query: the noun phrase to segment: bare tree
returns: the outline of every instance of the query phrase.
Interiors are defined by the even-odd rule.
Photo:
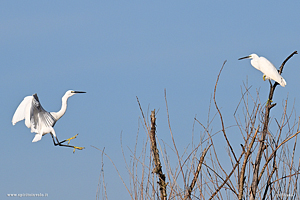
[[[273,84],[269,80],[270,88],[268,99],[262,101],[258,90],[254,95],[250,91],[251,87],[244,83],[241,87],[241,97],[234,113],[235,124],[227,127],[225,125],[225,119],[218,105],[216,96],[219,79],[226,62],[225,60],[220,70],[215,85],[212,99],[209,106],[207,124],[201,123],[195,116],[193,128],[200,126],[200,139],[198,143],[192,139],[190,144],[184,149],[178,149],[171,127],[166,91],[165,94],[166,112],[171,140],[167,141],[160,140],[160,134],[156,129],[156,117],[155,108],[150,115],[150,119],[146,119],[140,103],[137,98],[142,117],[140,121],[145,132],[141,151],[139,152],[137,147],[140,127],[139,126],[134,148],[130,150],[130,160],[125,154],[121,140],[121,147],[126,167],[130,177],[129,181],[124,179],[111,159],[103,150],[101,154],[108,157],[114,166],[129,194],[132,199],[185,199],[272,199],[276,198],[281,199],[299,199],[299,187],[300,159],[296,157],[297,136],[299,132],[300,117],[296,116],[294,107],[289,113],[287,107],[288,103],[287,99],[283,101],[283,110],[281,116],[273,118],[270,114],[272,108],[277,105],[273,100],[277,82]],[[99,192],[103,192],[102,199],[108,199],[104,177],[104,169],[102,164],[96,199],[100,197]],[[226,151],[220,151],[215,142],[216,138],[225,140]],[[239,135],[241,139],[237,145],[236,140],[231,141],[229,132],[234,131],[234,135]],[[279,70],[280,75],[286,63],[297,52],[295,51],[285,59]],[[221,130],[214,130],[212,123],[217,123],[221,125]],[[223,158],[227,156],[231,164],[225,163]],[[211,107],[212,103],[215,108],[215,113]],[[237,150],[236,146],[240,146]]]

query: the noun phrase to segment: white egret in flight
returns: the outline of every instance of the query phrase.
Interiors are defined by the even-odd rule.
[[[56,122],[65,114],[67,107],[67,102],[68,98],[78,93],[86,93],[84,92],[68,90],[62,98],[62,104],[61,109],[57,112],[49,112],[45,111],[39,101],[37,94],[30,96],[25,97],[16,110],[12,119],[12,124],[14,125],[21,120],[25,119],[25,125],[32,130],[30,131],[36,133],[34,138],[33,138],[32,142],[36,142],[41,140],[42,136],[48,133],[50,133],[52,137],[55,146],[59,145],[60,146],[70,147],[74,148],[74,153],[76,148],[77,149],[81,150],[85,148],[83,147],[72,146],[70,144],[69,146],[70,140],[75,139],[78,134],[70,138],[60,142],[59,141],[53,128]],[[62,144],[67,141],[68,141],[68,144]]]
[[[251,54],[251,55],[237,59],[239,60],[248,58],[251,59],[251,65],[255,68],[261,71],[264,75],[263,74],[263,79],[264,81],[270,79],[274,80],[275,81],[281,85],[283,87],[285,87],[286,83],[286,82],[282,76],[278,73],[278,71],[270,61],[263,57],[259,57],[259,56],[255,54]]]

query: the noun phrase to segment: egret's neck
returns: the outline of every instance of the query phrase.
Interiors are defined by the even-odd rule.
[[[69,97],[67,96],[63,96],[62,99],[62,104],[61,108],[58,112],[54,113],[53,114],[53,115],[56,119],[57,120],[61,118],[65,113],[67,108],[67,101]]]
[[[252,59],[251,61],[251,65],[255,68],[259,70],[260,70],[259,64],[257,60]]]

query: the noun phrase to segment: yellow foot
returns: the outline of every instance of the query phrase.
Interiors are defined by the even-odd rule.
[[[263,75],[263,80],[266,81],[266,75]]]
[[[74,152],[75,154],[75,149],[83,150],[85,148],[83,147],[78,147],[74,146],[73,154]]]
[[[70,138],[65,140],[66,142],[67,140],[69,145],[70,141],[70,140],[75,139],[78,135],[77,133],[76,135]]]
[[[273,101],[269,99],[268,100],[266,104],[266,107],[270,101],[271,104]]]

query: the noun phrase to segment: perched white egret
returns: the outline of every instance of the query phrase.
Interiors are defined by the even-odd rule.
[[[78,93],[84,93],[86,92],[68,90],[62,98],[62,104],[61,109],[57,112],[49,112],[45,111],[39,101],[37,94],[30,96],[25,97],[16,110],[12,119],[12,124],[14,125],[21,120],[25,119],[25,125],[32,130],[30,131],[36,133],[34,138],[33,138],[32,142],[36,142],[41,140],[42,136],[48,133],[50,133],[52,137],[55,146],[59,145],[60,146],[72,147],[72,148],[81,150],[85,147],[78,147],[69,145],[70,141],[75,138],[78,134],[72,137],[61,142],[60,143],[53,128],[53,127],[58,120],[65,114],[67,107],[67,102],[68,98]],[[68,145],[62,143],[66,142],[68,140]]]
[[[279,74],[277,69],[275,67],[270,61],[263,57],[259,57],[259,56],[255,54],[251,54],[251,55],[237,59],[239,60],[248,58],[251,59],[251,65],[255,68],[261,71],[264,75],[263,74],[263,79],[264,81],[270,79],[274,80],[275,81],[281,85],[283,87],[285,87],[286,83],[286,82],[283,77]]]

